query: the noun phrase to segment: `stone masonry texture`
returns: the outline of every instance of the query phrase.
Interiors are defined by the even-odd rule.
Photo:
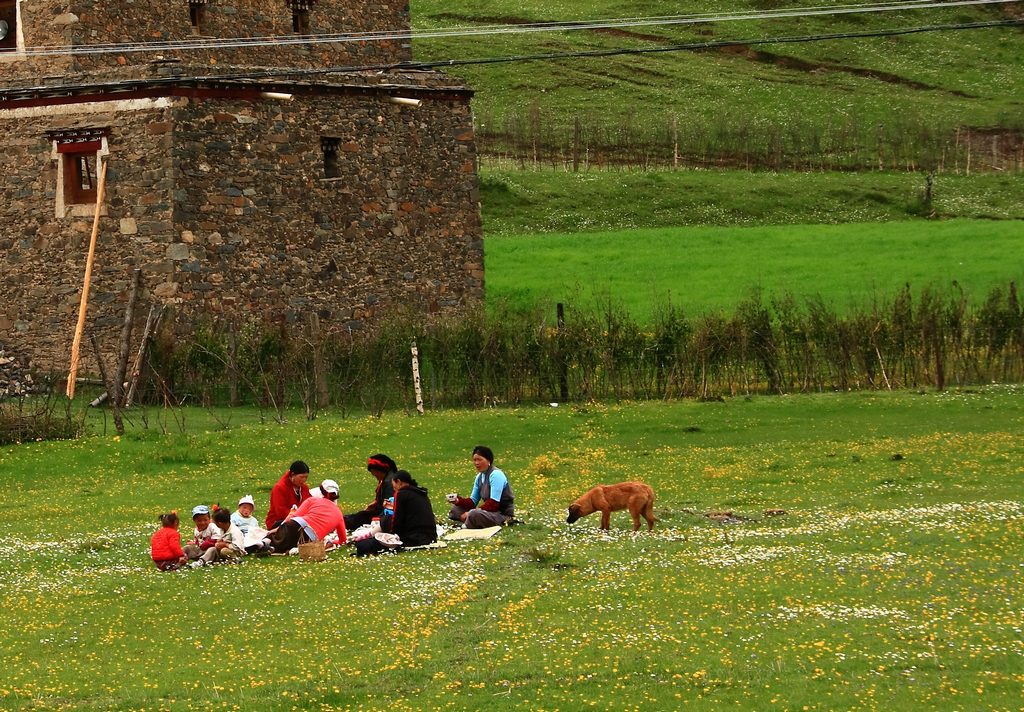
[[[119,66],[117,58],[0,63],[0,129],[5,137],[0,169],[0,345],[32,360],[33,368],[58,371],[66,367],[76,320],[92,218],[88,205],[58,216],[58,163],[51,132],[72,129],[105,129],[108,168],[86,329],[98,335],[108,366],[113,363],[133,268],[142,269],[140,304],[168,304],[180,329],[211,320],[305,323],[315,314],[327,329],[369,328],[389,308],[400,305],[434,313],[457,313],[483,298],[483,255],[470,90],[440,73],[418,71],[356,71],[313,77],[246,78],[238,73],[251,65],[299,67],[358,60],[351,46],[330,46],[321,50],[245,51],[211,66],[212,55],[153,58],[130,56]],[[70,11],[68,4],[37,2],[22,6],[25,37],[38,30],[37,44],[115,42],[134,38],[130,27],[155,28],[184,12],[184,27],[162,30],[168,38],[188,35],[188,2],[71,2],[76,21],[57,26],[51,20]],[[408,26],[408,7],[404,3],[357,6],[319,0],[311,11],[312,32]],[[217,2],[209,3],[206,29],[230,36],[241,34],[225,17],[254,27],[245,34],[281,34],[291,15],[286,2]],[[408,58],[408,49],[396,43],[361,58]],[[336,177],[326,176],[325,148],[336,156]],[[83,347],[83,368],[96,373],[91,349]],[[142,305],[136,312],[136,335],[147,311]],[[394,101],[395,97],[420,100],[418,107]],[[26,12],[28,7],[52,19],[47,22]]]

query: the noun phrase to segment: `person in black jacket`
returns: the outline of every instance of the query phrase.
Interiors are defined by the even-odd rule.
[[[408,472],[399,469],[392,478],[395,495],[394,514],[381,520],[382,532],[396,534],[403,544],[398,549],[429,544],[437,540],[435,517],[426,488],[421,488]],[[373,537],[355,543],[355,556],[361,556],[377,554],[388,549]]]
[[[348,531],[353,531],[362,525],[370,523],[373,518],[379,518],[383,516],[384,502],[394,496],[392,480],[397,470],[397,464],[385,454],[381,453],[370,456],[367,463],[367,470],[378,480],[373,501],[363,510],[345,516],[345,524]]]

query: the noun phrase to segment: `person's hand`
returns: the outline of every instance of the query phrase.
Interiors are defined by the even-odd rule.
[[[180,564],[184,564],[187,562],[187,558],[184,554],[178,558],[178,563]]]
[[[464,523],[465,523],[468,517],[468,512],[465,512],[459,516],[460,521]]]

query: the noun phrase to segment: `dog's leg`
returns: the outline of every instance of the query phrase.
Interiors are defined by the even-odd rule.
[[[632,502],[629,508],[629,512],[633,522],[633,531],[636,532],[640,529],[640,514],[639,507],[634,506]]]
[[[605,530],[609,530],[610,526],[610,509],[602,510],[601,525],[601,529]]]
[[[648,500],[644,508],[643,515],[647,521],[648,525],[648,530],[651,531],[653,530],[655,519],[653,512],[653,501]]]

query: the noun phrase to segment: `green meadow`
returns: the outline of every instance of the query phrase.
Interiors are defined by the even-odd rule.
[[[372,710],[503,710],[780,709],[1018,709],[1024,676],[1024,500],[1024,393],[1018,385],[939,393],[887,392],[731,399],[721,402],[658,402],[429,412],[422,418],[387,412],[382,418],[322,416],[316,420],[262,425],[251,411],[239,411],[225,430],[226,411],[183,410],[144,430],[137,414],[127,435],[32,443],[0,449],[5,496],[0,501],[0,659],[0,707],[19,710]],[[514,486],[521,523],[483,542],[452,542],[447,548],[358,560],[336,553],[320,564],[282,556],[177,573],[160,573],[150,563],[148,543],[160,512],[254,494],[262,516],[270,487],[292,459],[303,458],[312,466],[311,482],[330,476],[341,482],[343,508],[360,508],[372,495],[372,480],[362,467],[368,453],[386,451],[430,489],[439,516],[445,491],[467,491],[472,477],[470,448],[489,443]],[[595,515],[567,526],[564,507],[593,484],[643,479],[656,489],[656,529],[633,535],[625,513],[613,514],[611,532],[601,533]]]
[[[637,319],[647,319],[659,307],[672,304],[694,314],[718,310],[729,312],[756,289],[766,301],[791,295],[800,301],[818,297],[839,310],[888,301],[908,283],[916,293],[923,287],[937,288],[942,294],[958,285],[974,304],[983,301],[991,289],[1024,278],[1024,261],[1007,256],[1024,254],[1024,223],[1017,221],[950,220],[832,225],[788,225],[745,227],[683,227],[568,234],[542,234],[488,237],[486,244],[488,303],[507,303],[526,308],[542,302],[564,302],[578,308],[600,308],[605,303],[623,307]]]

